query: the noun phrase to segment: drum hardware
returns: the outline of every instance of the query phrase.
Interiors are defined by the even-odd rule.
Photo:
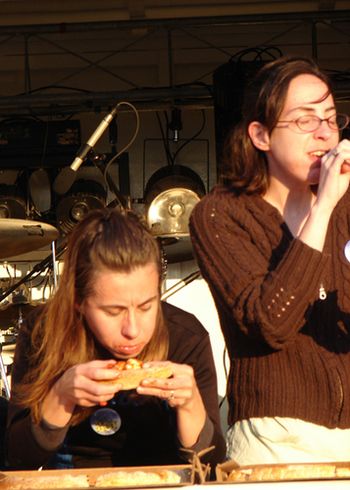
[[[163,292],[161,296],[161,300],[165,300],[169,297],[174,294],[193,281],[201,276],[201,274],[199,270],[196,271],[190,274],[183,279],[179,281],[171,287],[164,292]]]
[[[30,302],[29,298],[30,296],[30,294],[26,295],[22,289],[21,290],[17,292],[17,291],[12,294],[12,298],[10,303],[9,301],[9,305],[21,305],[26,304]]]
[[[52,255],[49,255],[43,260],[35,265],[31,271],[17,282],[6,290],[0,295],[0,303],[9,295],[14,291],[20,286],[25,283],[35,274],[39,274],[49,267],[53,267],[53,261],[54,259]],[[65,243],[56,249],[55,256],[55,261],[65,252],[66,248],[66,244]],[[1,231],[1,225],[0,228]]]
[[[10,397],[10,386],[7,377],[7,373],[2,354],[2,343],[0,340],[0,378],[2,382],[5,396],[8,400]]]
[[[2,330],[0,333],[0,364],[1,374],[0,378],[1,382],[1,388],[4,396],[8,397],[10,390],[9,385],[8,378],[11,374],[17,336],[18,332],[15,327],[11,327],[6,330]]]
[[[191,240],[189,236],[179,236],[175,237],[156,237],[164,254],[166,258],[167,263],[171,264],[175,263],[188,261],[194,258]]]
[[[65,243],[58,248],[56,253],[48,256],[42,261],[35,265],[31,271],[16,283],[0,294],[0,303],[8,296],[25,283],[35,274],[39,274],[49,267],[54,267],[53,262],[63,254],[66,248]],[[18,308],[17,328],[19,328],[23,321],[23,312],[35,308],[39,304],[23,303],[19,303],[8,306],[3,311],[7,311],[6,315],[10,313],[10,323],[13,316],[13,308]],[[7,374],[2,355],[2,343],[0,338],[0,378],[3,384],[5,398],[10,399],[10,386],[7,378]],[[2,222],[7,220],[0,219],[0,250],[3,250],[2,246],[6,241],[8,237],[3,240],[1,234]],[[13,222],[19,220],[8,220]],[[26,251],[29,251],[27,242],[27,247]],[[32,240],[31,245],[32,246],[34,242]],[[42,242],[40,246],[45,245]],[[0,318],[1,316],[1,309],[0,311]],[[57,231],[53,226],[52,228]]]
[[[31,311],[41,304],[41,302],[28,302],[24,303],[11,303],[4,308],[0,308],[0,330],[6,330],[15,325],[18,330],[23,322],[23,318],[28,315]]]
[[[6,330],[1,331],[0,336],[0,340],[3,346],[15,346],[16,341],[18,333],[18,329],[16,327],[12,326]]]
[[[10,385],[8,379],[8,375],[10,374],[10,370],[11,366],[5,364],[4,359],[4,349],[9,347],[14,349],[19,328],[23,320],[21,310],[19,310],[20,312],[16,327],[12,326],[0,332],[0,379],[2,387],[2,395],[9,400],[10,396]],[[24,305],[12,305],[14,306],[6,307],[5,311],[10,308],[20,308]],[[9,352],[5,352],[5,356],[9,354]],[[0,311],[0,319],[1,317],[1,309]]]
[[[54,291],[56,291],[58,284],[58,271],[56,257],[56,248],[54,240],[51,244],[51,253],[53,270],[54,286]]]
[[[27,220],[25,219],[18,219],[2,218],[0,221],[0,258],[2,259],[18,255],[38,249],[57,239],[59,234],[58,230],[53,226],[46,223]]]
[[[13,292],[12,297],[12,304],[24,304],[29,303],[30,299],[30,292],[27,286],[23,285],[15,291]]]

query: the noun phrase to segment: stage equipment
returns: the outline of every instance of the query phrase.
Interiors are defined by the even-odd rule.
[[[0,341],[0,377],[5,393],[6,399],[10,399],[10,387],[9,382],[7,378],[7,373],[5,365],[3,360],[2,353],[2,345]]]
[[[17,189],[15,185],[0,184],[0,219],[6,219],[10,218],[19,219],[26,219],[26,202],[24,198]]]
[[[55,254],[50,255],[42,261],[34,266],[30,273],[23,277],[16,283],[3,292],[0,292],[0,303],[12,293],[20,288],[21,285],[26,283],[35,275],[42,273],[46,268],[55,267],[53,262],[61,256],[66,251],[66,245],[62,244],[55,252]],[[23,313],[29,313],[32,309],[37,307],[42,303],[37,302],[21,304],[17,303],[7,303],[1,312],[0,308],[0,324],[4,324],[6,322],[16,322],[17,329],[19,329],[23,320]],[[7,378],[7,374],[2,355],[2,344],[0,340],[0,378],[3,382],[5,394],[8,400],[10,397],[10,387]],[[13,295],[13,298],[19,299],[22,294]],[[1,221],[6,221],[4,220],[0,220],[0,238],[1,236]],[[0,250],[1,248],[1,240],[0,242]],[[13,221],[11,220],[5,220],[8,221]]]
[[[146,186],[144,196],[144,200],[147,212],[147,220],[153,234],[158,237],[168,238],[189,236],[188,221],[193,208],[205,193],[205,187],[199,176],[190,168],[180,165],[168,165],[157,170],[150,178]]]
[[[281,56],[282,52],[277,47],[271,46],[266,47],[258,47],[245,49],[240,51],[230,58],[228,62],[216,68],[213,73],[213,94],[215,125],[216,153],[218,176],[222,175],[223,169],[223,162],[225,142],[232,130],[240,121],[242,117],[243,105],[244,98],[247,97],[246,89],[250,82],[258,71],[265,63]],[[255,104],[255,100],[248,101],[246,105]]]
[[[12,257],[28,252],[36,250],[44,246],[57,239],[59,235],[58,230],[50,224],[22,219],[10,219],[0,219],[0,259]]]
[[[179,134],[183,127],[182,122],[182,115],[181,110],[176,107],[172,109],[171,116],[171,120],[168,125],[168,127],[173,133],[173,138],[172,138],[174,142],[178,142],[179,140]]]
[[[134,141],[137,135],[139,128],[139,116],[135,107],[128,102],[123,101],[120,102],[112,109],[110,113],[105,116],[88,140],[79,150],[72,164],[68,167],[64,167],[62,170],[57,176],[53,184],[53,189],[57,195],[61,195],[66,194],[70,189],[77,177],[77,172],[97,142],[113,120],[117,113],[120,107],[124,105],[130,108],[134,111],[136,118],[136,129],[131,139],[111,160],[108,164],[109,165],[128,149]],[[108,165],[105,170],[106,174],[108,170]]]
[[[153,235],[157,237],[160,241],[168,262],[177,262],[192,259],[192,249],[189,234],[189,217],[194,207],[205,193],[205,187],[201,179],[198,174],[188,167],[180,165],[168,165],[157,170],[150,178],[145,188],[144,196],[145,210],[147,217],[147,221]]]
[[[81,221],[90,210],[105,207],[107,196],[107,192],[104,186],[99,182],[95,180],[83,179],[78,178],[71,187],[69,193],[59,201],[56,210],[57,225],[63,236],[65,236],[69,234],[77,223]]]
[[[15,327],[21,325],[25,316],[39,306],[40,306],[41,302],[30,302],[16,303],[13,302],[2,308],[0,304],[0,330],[7,330],[11,327]]]
[[[29,117],[22,117],[20,118],[10,118],[0,121],[0,155],[2,168],[13,169],[19,169],[54,168],[61,167],[73,158],[81,144],[80,131],[80,121],[72,119],[61,121],[42,121]]]
[[[60,195],[67,193],[74,182],[76,177],[76,173],[88,155],[90,151],[95,145],[114,118],[117,112],[118,105],[113,108],[111,112],[105,116],[88,140],[79,150],[74,160],[70,166],[63,169],[62,170],[55,180],[53,186],[55,192]]]
[[[35,209],[43,213],[49,211],[51,207],[51,186],[50,179],[48,173],[45,169],[39,168],[31,173],[29,180],[29,192],[34,205]]]
[[[161,296],[161,300],[163,301],[167,300],[167,299],[178,291],[182,289],[189,284],[195,280],[201,277],[201,272],[198,270],[193,272],[187,276],[183,279],[179,281],[171,287],[163,292]]]
[[[18,289],[21,285],[27,282],[35,275],[39,275],[48,268],[54,267],[53,261],[57,259],[63,255],[66,249],[66,243],[62,243],[57,249],[54,254],[48,256],[42,261],[36,264],[30,272],[25,276],[24,276],[17,282],[11,286],[6,290],[0,292],[0,304],[5,299],[12,293]]]
[[[12,303],[8,304],[4,307],[0,307],[0,377],[2,384],[2,388],[7,399],[10,397],[10,387],[8,379],[8,372],[6,364],[3,357],[3,348],[6,346],[13,346],[13,353],[14,351],[17,336],[23,322],[24,317],[37,306],[32,303],[29,303],[20,291],[17,295],[12,297]]]

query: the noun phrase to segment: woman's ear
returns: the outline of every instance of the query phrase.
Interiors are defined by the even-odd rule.
[[[248,129],[248,133],[253,144],[256,148],[262,151],[268,151],[270,148],[270,141],[269,134],[267,129],[264,125],[257,121],[254,121],[249,124]]]

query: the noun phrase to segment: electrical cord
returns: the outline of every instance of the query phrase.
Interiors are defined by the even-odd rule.
[[[110,166],[114,161],[118,159],[121,154],[122,154],[132,145],[136,138],[138,134],[140,125],[140,121],[139,114],[135,106],[132,104],[128,102],[124,101],[117,103],[116,109],[123,105],[125,105],[131,108],[134,112],[136,120],[136,124],[134,133],[128,143],[109,160],[106,165],[103,172],[104,180],[108,186],[107,175]],[[118,196],[116,196],[117,198],[118,200]]]

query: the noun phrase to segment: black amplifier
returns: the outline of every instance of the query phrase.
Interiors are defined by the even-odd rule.
[[[80,120],[53,121],[44,121],[26,118],[6,119],[0,121],[0,168],[33,168],[42,167],[63,166],[67,165],[77,152],[81,145]]]

